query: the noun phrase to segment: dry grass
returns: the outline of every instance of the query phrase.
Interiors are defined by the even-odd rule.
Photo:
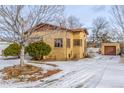
[[[45,74],[44,72],[44,77],[47,77],[57,73],[63,70],[57,69],[55,70],[48,70]]]
[[[46,63],[43,64],[49,65],[55,67],[59,66],[55,64]]]
[[[34,81],[42,79],[55,74],[60,72],[61,71],[63,70],[57,69],[53,70],[49,70],[45,73],[41,75],[43,76],[38,75],[38,77],[34,76],[29,78],[28,81]]]
[[[52,75],[57,73],[61,71],[60,69],[48,70],[45,74],[42,68],[31,65],[25,65],[21,67],[20,65],[14,65],[16,66],[12,66],[6,67],[0,71],[4,74],[3,79],[4,80],[15,79],[19,82],[32,81],[36,81]]]

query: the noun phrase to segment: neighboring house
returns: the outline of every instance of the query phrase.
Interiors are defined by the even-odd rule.
[[[35,37],[36,36],[41,37],[42,40],[51,46],[52,50],[50,54],[49,55],[44,57],[45,59],[62,60],[67,60],[76,58],[77,59],[85,57],[86,53],[87,42],[86,41],[88,33],[87,30],[82,28],[78,29],[67,29],[63,27],[59,26],[57,26],[49,24],[44,24],[43,26],[43,22],[42,24],[40,24],[35,27],[35,31],[31,36],[31,37]],[[37,38],[36,39],[37,41]]]
[[[106,55],[116,55],[120,54],[120,43],[102,43],[101,46],[101,54]]]

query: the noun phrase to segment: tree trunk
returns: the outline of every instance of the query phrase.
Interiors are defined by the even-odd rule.
[[[21,46],[21,50],[20,57],[20,66],[24,66],[24,49],[25,51],[24,46]]]

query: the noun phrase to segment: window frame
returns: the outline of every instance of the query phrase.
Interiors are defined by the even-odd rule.
[[[73,46],[82,46],[82,39],[73,39]]]
[[[63,46],[63,38],[55,38],[54,41],[54,47],[57,48],[62,48]],[[61,41],[56,41],[59,40]],[[62,43],[59,43],[60,42]]]
[[[69,48],[71,47],[71,39],[70,38],[66,38],[66,47]]]

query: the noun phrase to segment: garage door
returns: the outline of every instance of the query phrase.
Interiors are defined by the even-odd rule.
[[[105,46],[105,55],[116,55],[116,47],[114,46]]]

